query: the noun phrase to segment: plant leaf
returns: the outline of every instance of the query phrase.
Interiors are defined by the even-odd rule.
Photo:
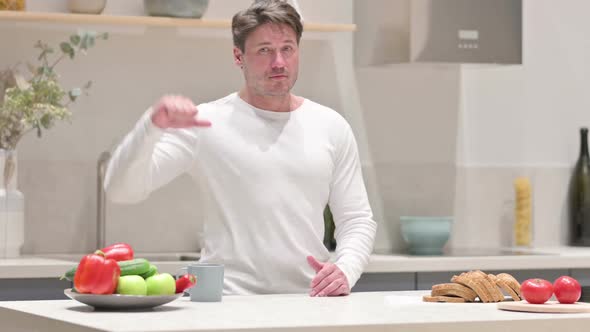
[[[41,117],[39,121],[41,126],[46,129],[49,129],[51,125],[51,118],[50,114],[46,113]]]
[[[75,52],[70,43],[66,42],[61,42],[60,45],[61,51],[65,54],[69,55],[69,57],[73,59],[74,57]]]
[[[88,40],[89,36],[85,33],[83,33],[81,37],[80,48],[80,49],[85,50],[88,48]]]
[[[42,66],[38,68],[38,74],[41,75],[50,75],[52,73],[52,69],[50,67],[46,66]]]
[[[76,46],[80,43],[81,39],[79,35],[72,35],[71,37],[70,35],[70,40],[71,44],[75,45]]]

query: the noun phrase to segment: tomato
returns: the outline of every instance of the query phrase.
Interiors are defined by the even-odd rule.
[[[534,279],[528,279],[523,282],[521,286],[521,292],[525,300],[532,304],[542,304],[546,302],[553,294],[553,287],[552,283],[548,281],[543,279],[536,278]]]
[[[176,293],[180,293],[195,285],[197,280],[196,281],[196,276],[195,276],[191,274],[185,274],[176,280]]]
[[[567,304],[571,304],[576,302],[580,299],[581,295],[581,286],[577,280],[571,277],[567,276],[562,276],[555,280],[553,286],[555,295],[557,299],[560,303]]]

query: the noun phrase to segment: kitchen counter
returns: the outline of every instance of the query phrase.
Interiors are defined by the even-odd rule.
[[[431,256],[385,255],[372,255],[365,272],[370,273],[426,272],[447,271],[460,271],[473,269],[490,270],[554,269],[590,269],[590,248],[559,247],[557,248],[548,248],[528,249],[531,254],[523,254],[514,256]],[[0,259],[0,279],[13,278],[49,278],[58,277],[78,262],[82,255],[41,255],[27,256],[11,259]],[[176,273],[179,268],[187,265],[189,261],[159,261],[155,259],[151,261],[158,266],[160,272]]]
[[[497,309],[495,303],[427,303],[420,301],[424,291],[405,292],[380,292],[356,293],[343,297],[310,297],[306,295],[279,295],[227,296],[219,303],[203,303],[191,302],[187,296],[157,308],[140,311],[96,311],[92,308],[72,300],[32,301],[0,302],[0,319],[3,331],[128,331],[211,331],[215,330],[234,331],[374,331],[440,331],[465,332],[508,331],[536,331],[581,330],[590,323],[590,313],[564,314],[545,314],[502,311]]]
[[[364,271],[369,273],[392,272],[426,272],[449,271],[463,271],[472,269],[491,270],[521,270],[544,269],[590,269],[590,248],[564,246],[562,247],[523,249],[505,248],[504,251],[517,251],[518,255],[511,254],[507,255],[477,256],[422,256],[400,255],[372,255],[368,266]]]
[[[61,276],[69,269],[77,265],[79,261],[85,254],[40,254],[38,255],[26,255],[16,258],[4,259],[0,259],[0,279],[19,278],[57,278]],[[158,253],[150,253],[145,256],[158,267],[159,272],[176,273],[182,267],[186,266],[191,261],[185,260],[170,260],[172,254]],[[193,257],[198,257],[199,253],[190,252],[185,253],[175,253],[176,256]],[[141,253],[135,257],[145,257]],[[158,257],[161,257],[166,260],[159,260]]]

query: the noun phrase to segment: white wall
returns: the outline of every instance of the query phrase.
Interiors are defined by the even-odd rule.
[[[399,218],[403,215],[413,215],[442,216],[452,215],[454,207],[456,138],[459,98],[458,90],[460,75],[456,66],[409,64],[392,64],[394,65],[362,67],[357,69],[357,76],[363,111],[366,121],[371,150],[376,169],[379,187],[383,202],[384,219],[381,223],[375,247],[379,251],[404,251],[405,244],[401,236]]]
[[[467,128],[471,148],[465,152],[464,159],[465,164],[506,164],[569,167],[578,155],[578,127],[590,124],[590,97],[586,88],[590,85],[590,67],[587,62],[590,57],[590,44],[586,35],[590,25],[585,14],[590,8],[590,3],[582,0],[570,0],[558,2],[547,0],[537,0],[524,2],[524,51],[523,66],[502,68],[464,69],[464,91],[468,121]]]
[[[464,68],[462,74],[462,92],[463,98],[461,151],[458,162],[470,179],[469,187],[501,182],[502,187],[495,191],[476,194],[472,192],[466,205],[470,220],[464,223],[472,223],[477,219],[486,227],[494,229],[486,240],[487,246],[496,243],[510,243],[512,215],[510,209],[513,199],[512,182],[516,176],[528,176],[533,180],[534,194],[534,246],[549,246],[565,244],[567,235],[566,210],[565,202],[568,179],[579,152],[579,127],[590,125],[590,64],[590,42],[587,36],[590,26],[587,14],[590,10],[590,2],[581,0],[553,1],[549,0],[525,0],[523,6],[523,38],[524,42],[523,65],[518,67],[484,68]],[[504,209],[489,209],[495,205]]]
[[[383,216],[375,245],[377,252],[402,252],[406,245],[401,237],[399,217],[405,215],[447,216],[454,213],[455,182],[456,136],[460,103],[460,67],[456,65],[418,64],[408,63],[410,56],[410,0],[360,0],[354,2],[354,18],[357,28],[354,38],[358,85],[372,154],[383,204]]]

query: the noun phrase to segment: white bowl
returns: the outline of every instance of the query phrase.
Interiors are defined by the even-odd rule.
[[[106,5],[106,0],[68,0],[68,8],[71,12],[75,13],[92,14],[101,14],[104,9]]]

